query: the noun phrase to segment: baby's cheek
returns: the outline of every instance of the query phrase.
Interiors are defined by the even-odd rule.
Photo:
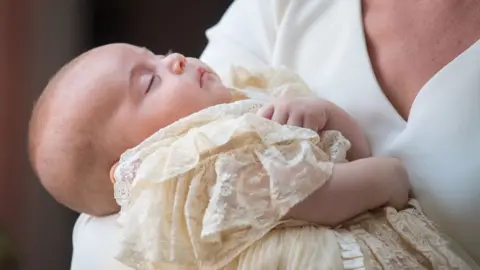
[[[169,119],[167,118],[168,114],[161,111],[162,110],[151,110],[147,113],[142,114],[136,119],[135,123],[125,123],[124,128],[126,132],[130,134],[133,139],[135,144],[139,143],[156,132],[160,129],[168,125]]]
[[[205,104],[208,98],[202,90],[202,89],[197,86],[193,85],[187,90],[177,96],[177,104],[176,108],[172,108],[176,112],[182,115],[178,116],[184,117],[205,107]]]
[[[156,127],[152,125],[145,124],[140,126],[136,128],[131,128],[130,127],[129,132],[132,136],[133,140],[132,142],[134,146],[140,143],[147,138],[156,132],[161,127]]]

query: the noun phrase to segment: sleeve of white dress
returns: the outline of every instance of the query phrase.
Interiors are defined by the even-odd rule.
[[[114,257],[118,251],[120,235],[120,230],[116,222],[118,215],[113,215],[99,218],[90,216],[82,213],[77,220],[73,230],[73,253],[70,270],[107,270],[111,269],[120,270],[134,270],[117,261]]]
[[[218,23],[207,31],[208,44],[200,58],[202,60],[208,64],[218,73],[223,77],[226,75],[231,65],[238,65],[246,67],[256,67],[268,65],[270,64],[275,45],[277,27],[279,25],[284,12],[288,6],[290,0],[235,0]]]

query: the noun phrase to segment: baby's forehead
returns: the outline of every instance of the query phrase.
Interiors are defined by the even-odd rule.
[[[109,111],[116,106],[122,94],[128,87],[129,75],[129,67],[134,64],[136,56],[143,51],[137,47],[125,45],[111,45],[94,49],[80,56],[69,63],[61,70],[57,74],[51,81],[44,96],[44,100],[48,102],[50,109],[47,111],[55,111],[55,116],[61,111],[68,115],[73,114],[85,115],[89,113],[95,113],[100,114],[101,111]]]
[[[87,72],[96,73],[100,72],[104,73],[113,72],[119,72],[123,70],[128,71],[131,67],[148,58],[152,53],[146,49],[128,44],[111,44],[95,48],[81,55],[72,61],[71,62],[71,72]]]
[[[131,68],[140,61],[144,51],[137,47],[131,46],[112,46],[114,45],[97,48],[87,53],[78,63],[76,70],[78,72],[107,75],[108,74],[128,73]]]
[[[95,87],[95,85],[102,84],[104,88],[106,83],[119,83],[123,80],[127,80],[133,67],[143,60],[144,55],[149,51],[136,46],[121,44],[115,44],[113,45],[108,45],[94,49],[85,53],[72,61],[66,66],[65,70],[56,76],[54,87],[62,89],[66,88],[70,89],[75,88],[79,88],[83,89],[88,88]]]

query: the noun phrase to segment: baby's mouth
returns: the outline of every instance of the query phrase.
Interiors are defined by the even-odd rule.
[[[197,70],[199,81],[200,88],[203,88],[204,80],[205,75],[208,75],[208,71],[202,67],[198,67]]]

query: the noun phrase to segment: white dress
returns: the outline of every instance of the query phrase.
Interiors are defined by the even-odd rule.
[[[360,0],[329,0],[305,1],[271,0],[236,0],[218,25],[208,31],[209,44],[201,58],[221,74],[226,74],[231,64],[256,67],[263,65],[284,65],[298,72],[319,96],[330,100],[350,112],[360,124],[367,135],[374,155],[389,155],[401,158],[407,166],[415,194],[425,213],[461,245],[475,260],[480,261],[480,235],[476,232],[480,224],[480,159],[476,156],[480,151],[480,126],[476,124],[480,114],[480,42],[478,41],[441,70],[425,84],[415,100],[407,123],[398,114],[382,92],[373,72],[368,55],[363,31]],[[77,222],[74,232],[74,254],[71,269],[106,269],[107,265],[116,269],[129,269],[116,264],[112,256],[116,253],[118,229],[114,217],[95,218],[83,214]]]

